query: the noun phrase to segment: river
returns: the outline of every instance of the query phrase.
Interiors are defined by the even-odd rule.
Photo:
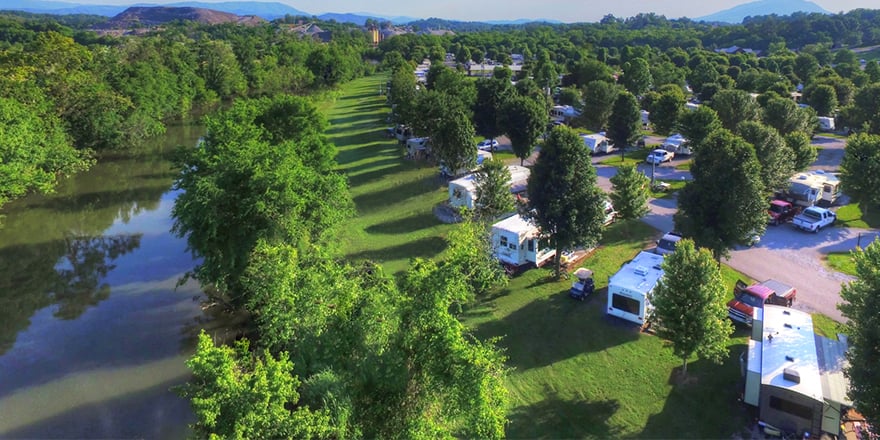
[[[168,388],[185,382],[189,374],[184,362],[194,349],[195,337],[205,320],[200,307],[200,289],[194,281],[176,288],[179,278],[195,264],[183,241],[170,233],[172,209],[177,193],[171,189],[175,174],[168,157],[177,145],[195,146],[205,127],[190,122],[171,125],[165,135],[136,150],[103,155],[91,170],[62,181],[53,195],[34,195],[8,204],[1,212],[0,235],[0,438],[180,438],[187,435],[187,426],[194,418],[187,402]]]

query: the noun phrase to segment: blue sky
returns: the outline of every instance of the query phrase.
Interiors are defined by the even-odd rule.
[[[641,12],[654,12],[671,18],[703,16],[742,4],[752,0],[462,0],[377,0],[370,2],[359,0],[264,0],[285,3],[305,12],[316,14],[327,12],[367,12],[387,16],[407,16],[419,18],[436,17],[459,20],[501,20],[525,18],[544,18],[570,22],[597,21],[607,14],[612,14],[618,17],[629,17]],[[832,12],[843,12],[857,8],[880,8],[878,0],[813,0],[816,4]],[[102,4],[124,4],[143,3],[162,4],[183,0],[60,0],[75,3]],[[219,2],[224,0],[198,0],[207,3]]]

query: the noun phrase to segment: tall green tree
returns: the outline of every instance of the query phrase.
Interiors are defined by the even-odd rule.
[[[716,112],[723,128],[735,132],[741,122],[758,120],[760,115],[760,107],[757,102],[748,92],[741,90],[721,90],[714,96],[711,106]]]
[[[627,90],[634,95],[638,96],[650,89],[653,85],[653,80],[648,62],[643,58],[635,58],[623,64],[623,72],[622,83]]]
[[[814,88],[812,92],[809,96],[809,103],[815,110],[818,115],[823,116],[833,116],[838,104],[837,95],[835,90],[832,86],[825,84],[820,84]]]
[[[417,89],[416,79],[407,63],[402,67],[394,70],[391,76],[389,95],[389,102],[392,107],[392,115],[398,123],[407,124],[412,124],[416,116],[416,99]]]
[[[477,134],[493,140],[505,132],[500,122],[500,117],[502,114],[502,109],[506,101],[515,93],[509,81],[492,78],[481,79],[476,82],[476,99],[473,107],[474,123]]]
[[[647,202],[650,195],[649,190],[649,178],[639,171],[634,164],[618,166],[617,172],[610,180],[612,184],[612,191],[610,194],[610,198],[617,213],[618,218],[626,220],[636,219],[640,218],[648,212],[648,207]]]
[[[321,133],[326,123],[320,118],[303,118],[299,121],[322,124],[283,134],[292,138],[277,142],[270,141],[281,139],[266,131],[256,123],[272,107],[255,101],[238,101],[231,109],[206,119],[207,136],[198,149],[180,149],[176,162],[182,172],[173,186],[183,191],[176,201],[172,212],[175,234],[186,238],[190,250],[203,261],[192,272],[199,281],[216,287],[214,298],[233,308],[240,308],[247,300],[240,295],[240,277],[248,265],[249,256],[259,239],[281,239],[291,243],[318,243],[331,236],[336,225],[353,213],[353,204],[348,193],[344,176],[333,171],[331,158],[315,158],[315,152],[334,153]],[[287,115],[295,121],[297,115]]]
[[[559,257],[562,251],[577,246],[596,244],[600,238],[604,220],[604,208],[605,194],[598,188],[596,172],[580,137],[572,130],[566,127],[556,127],[551,131],[533,168],[528,182],[529,208],[530,215],[544,236],[548,237]],[[555,258],[555,272],[558,277],[561,273],[560,258]]]
[[[301,384],[298,378],[290,373],[294,368],[285,353],[281,353],[276,360],[267,350],[260,356],[249,352],[247,339],[237,342],[234,349],[226,346],[216,347],[210,337],[203,332],[199,336],[196,353],[186,362],[194,376],[180,391],[182,396],[190,399],[197,421],[192,426],[197,435],[204,438],[246,439],[251,438],[326,438],[335,434],[330,426],[328,415],[321,411],[312,411],[306,406],[300,406],[297,389]]]
[[[682,374],[686,376],[688,360],[695,354],[720,364],[727,356],[727,346],[734,329],[727,315],[726,294],[718,263],[714,260],[711,252],[704,248],[696,249],[693,240],[683,239],[676,244],[675,252],[665,258],[662,265],[663,274],[653,292],[652,302],[655,307],[652,318],[657,326],[658,337],[670,340],[674,354],[682,360]]]
[[[445,259],[441,266],[446,270],[451,270],[468,283],[469,291],[477,297],[483,296],[493,289],[504,285],[508,279],[503,269],[495,257],[491,236],[490,222],[484,221],[466,213],[462,222],[449,233],[446,239],[448,246]],[[505,188],[511,203],[506,213],[513,210],[512,199],[506,181]],[[486,216],[487,220],[494,218]]]
[[[533,98],[521,96],[513,96],[506,101],[502,109],[500,124],[510,140],[514,153],[521,160],[521,164],[532,154],[535,144],[540,136],[544,131],[549,119],[548,114],[544,106]]]
[[[641,115],[637,100],[630,92],[621,92],[615,100],[609,120],[607,135],[614,147],[620,150],[622,160],[626,148],[636,143],[641,135]]]
[[[760,176],[765,188],[770,192],[787,188],[789,180],[796,170],[795,156],[793,151],[776,130],[757,122],[750,121],[742,123],[739,127],[741,137],[754,146],[756,156],[761,166]]]
[[[859,204],[864,213],[880,205],[880,194],[877,190],[880,186],[880,136],[861,133],[848,138],[840,166],[841,172],[840,176],[842,189],[851,199]]]
[[[674,217],[676,229],[695,241],[697,246],[710,249],[718,261],[728,253],[729,249],[738,244],[747,243],[754,235],[763,233],[767,222],[765,190],[760,177],[761,168],[752,146],[726,130],[719,130],[712,133],[695,153],[691,171],[694,179],[681,190],[679,197],[679,210]]]
[[[710,106],[702,105],[691,111],[687,111],[681,114],[677,127],[678,131],[688,140],[692,149],[697,151],[704,142],[706,138],[713,132],[721,128],[721,122],[716,112]]]
[[[613,109],[614,104],[620,92],[620,86],[606,81],[591,81],[584,86],[582,95],[584,104],[584,110],[579,117],[585,127],[595,131],[604,129],[608,123]]]
[[[462,170],[468,170],[476,166],[477,152],[473,139],[474,135],[474,129],[471,116],[467,108],[457,99],[453,97],[446,100],[449,105],[434,111],[442,111],[442,115],[429,129],[431,140],[432,152],[439,161],[443,163],[452,175],[456,175]]]
[[[795,171],[801,171],[805,170],[816,161],[818,154],[817,148],[811,144],[810,138],[806,133],[798,132],[787,134],[784,139],[789,148],[791,149],[794,155],[794,167]]]
[[[803,132],[808,134],[812,134],[815,127],[818,123],[815,110],[811,108],[801,108],[791,99],[782,97],[769,100],[762,110],[762,119],[765,124],[776,129],[783,136],[793,132]]]
[[[876,381],[877,376],[876,367],[880,361],[880,243],[876,240],[863,250],[857,249],[852,254],[856,269],[857,279],[842,286],[840,294],[842,301],[838,306],[846,320],[845,332],[848,337],[849,348],[846,354],[848,364],[843,371],[849,380],[847,393],[860,413],[873,425],[880,423],[880,382]]]
[[[660,97],[654,105],[651,111],[651,123],[655,132],[664,135],[670,134],[677,124],[679,118],[683,111],[686,100],[682,89],[676,85],[667,85],[660,89]]]
[[[494,219],[503,214],[514,210],[515,205],[513,196],[510,190],[511,173],[503,161],[494,158],[484,161],[479,170],[475,175],[476,198],[475,213],[477,218],[489,220]]]

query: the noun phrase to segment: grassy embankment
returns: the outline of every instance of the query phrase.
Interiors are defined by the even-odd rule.
[[[463,320],[481,337],[500,337],[499,345],[505,348],[512,370],[507,384],[512,396],[508,437],[549,438],[601,437],[728,438],[748,423],[748,414],[738,401],[740,385],[738,356],[746,349],[746,332],[740,328],[728,347],[730,355],[722,365],[692,359],[684,382],[679,376],[681,360],[674,357],[664,341],[603,314],[608,277],[660,234],[642,222],[616,223],[607,231],[599,249],[582,264],[594,270],[598,290],[584,302],[575,302],[566,296],[571,280],[553,281],[545,269],[530,270],[511,280],[509,284],[467,311]],[[385,78],[371,76],[346,85],[335,101],[324,106],[332,125],[328,134],[338,147],[340,168],[348,174],[358,214],[347,226],[340,240],[351,259],[371,259],[381,263],[390,274],[405,270],[409,257],[438,257],[445,248],[444,236],[452,226],[442,224],[432,215],[432,208],[447,197],[444,180],[440,180],[435,166],[404,160],[402,150],[395,141],[383,137],[387,107],[376,91]],[[728,293],[737,278],[745,278],[725,266],[724,277]]]

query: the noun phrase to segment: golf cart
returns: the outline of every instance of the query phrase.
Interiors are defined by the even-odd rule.
[[[583,301],[588,296],[594,292],[594,286],[593,273],[591,270],[584,268],[579,268],[573,273],[576,279],[573,283],[569,293],[569,297]]]

